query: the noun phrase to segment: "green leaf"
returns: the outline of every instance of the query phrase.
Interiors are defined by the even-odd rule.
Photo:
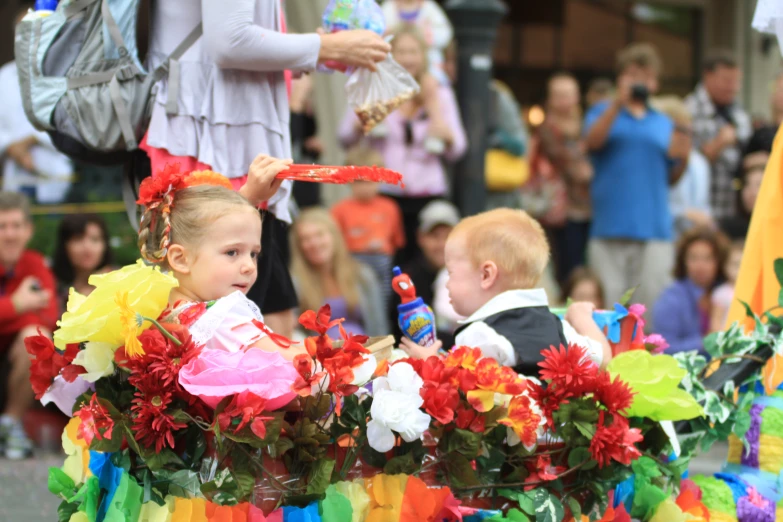
[[[619,302],[622,306],[627,307],[633,297],[634,293],[638,289],[639,285],[636,285],[625,292],[620,298]]]
[[[481,444],[482,434],[476,433],[468,430],[456,429],[447,435],[447,442],[446,449],[447,453],[457,452],[472,460],[479,454]]]
[[[335,465],[335,461],[330,459],[320,459],[314,463],[308,478],[308,483],[306,493],[320,495],[325,493],[330,483],[332,473]]]
[[[64,498],[72,496],[75,489],[75,483],[62,469],[54,467],[49,468],[48,485],[49,491],[54,495]]]
[[[472,486],[479,485],[479,481],[469,459],[464,456],[460,453],[455,452],[446,456],[443,460],[450,483],[458,487]]]
[[[593,424],[582,421],[575,421],[574,424],[581,434],[589,440],[593,440],[592,439],[595,433],[595,427]]]
[[[499,520],[506,520],[509,522],[529,522],[531,519],[518,509],[512,508],[508,512],[505,518],[502,518],[502,514],[498,515],[501,517]],[[495,518],[487,519],[491,521]]]
[[[362,459],[364,463],[376,468],[383,469],[385,465],[387,460],[385,454],[380,453],[373,449],[368,445],[364,445],[361,450],[362,454]]]
[[[252,473],[245,471],[234,471],[232,472],[237,488],[237,496],[240,501],[245,501],[250,500],[255,484],[255,478]]]
[[[196,472],[188,470],[179,470],[172,474],[168,477],[169,485],[169,494],[183,498],[194,498],[201,497],[200,484],[199,476]]]
[[[412,452],[400,456],[394,457],[388,461],[384,467],[384,473],[391,475],[396,474],[407,474],[409,475],[415,472],[420,466],[414,461]]]
[[[718,422],[722,423],[726,421],[731,413],[730,409],[720,398],[715,392],[707,390],[706,395],[706,401],[704,407],[704,413],[710,421],[714,423]]]
[[[154,472],[157,471],[170,464],[174,464],[184,467],[184,464],[180,458],[170,449],[164,449],[159,453],[151,453],[143,455],[144,461],[149,469]]]
[[[58,518],[58,522],[69,522],[73,514],[77,512],[79,507],[77,503],[70,503],[64,500],[59,506],[57,510]]]
[[[576,520],[581,520],[581,508],[580,503],[572,496],[568,496],[567,503],[569,508],[571,512],[571,516]]]
[[[591,455],[587,447],[578,447],[572,450],[571,450],[568,456],[568,464],[569,468],[574,467],[590,459],[591,459]]]
[[[564,509],[562,504],[559,499],[546,490],[537,488],[535,496],[536,509],[535,507],[536,522],[559,522],[563,520],[564,516]]]
[[[783,287],[783,259],[779,258],[774,261],[773,265],[776,276],[779,286]]]

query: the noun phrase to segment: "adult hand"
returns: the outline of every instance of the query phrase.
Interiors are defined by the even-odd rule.
[[[37,143],[36,137],[31,136],[12,143],[7,147],[6,152],[10,158],[26,171],[33,172],[35,168],[31,152],[32,147]]]
[[[737,135],[736,130],[733,125],[727,124],[720,128],[718,133],[717,138],[722,147],[725,147],[733,145],[737,142]]]
[[[436,356],[443,345],[441,340],[436,340],[432,346],[425,347],[418,344],[403,336],[400,342],[400,348],[410,357],[414,359],[426,359],[431,356]]]
[[[616,106],[624,106],[630,103],[632,98],[631,95],[633,83],[629,77],[625,76],[620,76],[617,81],[617,85],[614,102]]]
[[[12,294],[11,299],[16,312],[21,315],[28,312],[38,311],[47,307],[51,298],[51,291],[39,288],[39,283],[38,279],[32,276],[28,276],[22,282],[15,292]]]
[[[676,129],[672,135],[669,151],[669,155],[672,159],[681,160],[685,160],[689,157],[692,146],[692,139],[689,133]]]
[[[265,154],[259,154],[252,163],[248,171],[248,179],[246,183],[238,192],[252,204],[257,205],[271,198],[278,190],[283,180],[276,178],[277,174],[287,169],[293,162],[289,159],[283,160],[269,156]]]
[[[320,34],[321,40],[321,48],[319,54],[319,62],[336,61],[352,67],[360,67],[376,71],[376,63],[383,61],[391,50],[391,45],[384,40],[380,35],[368,30],[346,30],[328,34]]]

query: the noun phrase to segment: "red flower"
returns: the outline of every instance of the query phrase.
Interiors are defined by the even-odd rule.
[[[145,355],[141,358],[146,359],[148,371],[153,374],[158,374],[165,386],[174,386],[178,392],[185,393],[179,383],[178,378],[179,371],[192,360],[198,357],[201,351],[201,347],[194,344],[191,337],[186,328],[182,327],[168,327],[169,331],[182,343],[178,345],[163,336],[157,329],[153,330],[165,341],[162,351],[156,350],[147,351],[145,346]]]
[[[597,427],[590,444],[589,450],[592,458],[598,462],[599,468],[609,464],[614,460],[626,466],[630,465],[631,461],[641,456],[640,452],[633,444],[643,440],[640,430],[636,428],[631,429],[627,419],[619,415],[600,411]]]
[[[541,482],[558,480],[558,475],[566,471],[567,468],[563,466],[553,466],[551,462],[551,455],[539,455],[535,461],[527,461],[526,466],[529,472],[529,475],[525,482],[530,484],[524,487],[525,492],[539,486],[540,481]]]
[[[507,417],[500,420],[499,423],[510,427],[517,435],[525,447],[531,447],[536,444],[538,436],[538,431],[542,417],[533,409],[530,397],[523,395],[513,397],[509,405]]]
[[[485,429],[485,417],[477,412],[474,408],[465,406],[464,404],[460,404],[457,409],[455,423],[458,429],[469,430],[478,433],[483,433]]]
[[[87,369],[82,366],[71,364],[61,370],[61,375],[65,381],[69,383],[73,383],[78,376],[87,373]]]
[[[308,330],[317,332],[321,336],[325,335],[328,330],[344,321],[342,318],[331,321],[331,309],[328,304],[321,307],[317,313],[311,310],[306,311],[300,316],[299,321],[302,326]]]
[[[163,197],[170,191],[176,191],[186,187],[185,178],[190,175],[190,172],[183,173],[179,163],[169,163],[163,169],[152,176],[145,178],[141,183],[139,189],[139,198],[136,204],[143,205],[148,205],[162,201]]]
[[[77,436],[85,441],[89,447],[95,437],[99,440],[107,439],[111,439],[114,425],[114,421],[110,416],[109,412],[100,402],[96,394],[93,394],[88,404],[86,404],[74,415],[80,418],[80,422],[77,432]]]
[[[424,407],[426,412],[443,425],[450,423],[454,418],[455,410],[459,404],[460,398],[457,388],[448,383],[438,383],[431,381],[426,381],[420,391],[420,395],[424,401]]]
[[[70,364],[79,352],[79,344],[68,344],[64,352],[57,351],[50,338],[42,335],[39,330],[38,335],[26,337],[24,341],[27,352],[35,358],[31,361],[30,374],[30,379],[36,399],[40,399],[50,386],[54,378],[60,374],[61,370]]]
[[[273,419],[273,417],[265,417],[261,416],[267,401],[263,398],[251,392],[245,391],[235,395],[223,412],[218,415],[217,421],[222,431],[228,431],[231,427],[235,419],[239,419],[239,423],[231,431],[236,434],[250,422],[251,431],[262,440],[266,435],[266,428],[263,421]]]
[[[484,358],[479,361],[476,368],[477,387],[482,390],[511,395],[520,395],[525,389],[525,382],[511,367],[500,366],[496,360],[491,358]]]
[[[609,372],[601,371],[596,378],[595,385],[594,398],[606,407],[606,409],[612,413],[622,412],[632,405],[635,393],[629,385],[621,380],[618,375],[612,382]]]
[[[541,352],[545,359],[538,364],[542,369],[540,373],[541,378],[558,387],[562,387],[576,395],[580,395],[586,392],[591,391],[598,368],[589,358],[583,348],[577,345],[569,345],[567,349],[561,345],[558,349],[553,346]]]
[[[530,397],[534,400],[541,410],[546,419],[547,426],[552,430],[555,426],[553,416],[554,412],[558,410],[562,404],[567,403],[567,398],[571,396],[563,389],[559,389],[553,386],[544,387],[535,383],[531,380],[527,380],[526,384]]]
[[[186,327],[190,326],[206,312],[207,308],[207,302],[201,302],[187,308],[177,316],[179,324]]]
[[[300,354],[294,357],[293,363],[299,375],[296,381],[292,386],[292,390],[301,396],[306,397],[312,394],[312,388],[315,384],[319,383],[327,372],[313,372],[313,360],[308,354]]]
[[[137,392],[131,409],[135,414],[132,428],[139,443],[148,448],[154,445],[156,453],[160,453],[166,445],[173,449],[175,445],[173,432],[188,427],[185,423],[177,422],[167,410],[172,400],[171,394],[167,393],[155,394],[146,394]]]

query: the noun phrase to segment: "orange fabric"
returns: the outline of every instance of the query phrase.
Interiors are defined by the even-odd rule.
[[[778,304],[778,296],[781,289],[774,272],[773,264],[776,259],[783,258],[783,241],[780,241],[780,232],[783,228],[783,135],[778,130],[755,205],[745,245],[740,271],[735,287],[735,293],[728,317],[728,326],[736,321],[742,322],[748,330],[754,328],[753,321],[747,317],[741,301],[747,303],[756,314],[760,314]]]
[[[351,198],[344,200],[333,207],[332,212],[333,216],[342,230],[348,249],[353,253],[366,253],[393,255],[397,250],[405,245],[405,236],[403,227],[401,211],[394,200],[380,195],[366,202],[362,202]]]

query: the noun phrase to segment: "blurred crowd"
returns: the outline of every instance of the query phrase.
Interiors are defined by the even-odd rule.
[[[499,81],[491,82],[487,134],[487,208],[508,207],[525,210],[544,226],[551,246],[551,263],[542,284],[553,303],[591,301],[599,308],[611,307],[629,288],[637,287],[635,299],[652,311],[650,328],[664,335],[675,351],[701,348],[703,334],[723,328],[750,220],[777,127],[783,119],[783,75],[774,86],[767,122],[753,122],[737,101],[743,73],[731,53],[715,50],[704,60],[700,81],[685,99],[659,91],[659,76],[664,65],[652,45],[634,44],[618,53],[615,79],[599,78],[583,86],[568,71],[555,74],[548,81],[543,121],[529,125],[511,90]],[[333,317],[346,317],[345,329],[374,337],[400,331],[396,325],[398,300],[391,290],[392,266],[399,266],[412,278],[418,293],[435,311],[439,335],[447,347],[461,318],[450,306],[444,258],[445,239],[461,217],[452,200],[455,165],[470,146],[455,95],[457,43],[447,17],[434,0],[387,0],[383,5],[388,27],[393,28],[392,55],[423,87],[420,94],[406,102],[366,136],[352,110],[339,122],[316,121],[312,78],[306,75],[294,80],[290,97],[292,143],[295,163],[317,163],[324,149],[317,128],[327,125],[338,129],[347,165],[384,166],[402,173],[405,188],[357,181],[346,198],[326,209],[318,184],[296,183],[290,210],[295,219],[277,246],[288,264],[301,311],[330,304]],[[0,69],[0,152],[2,160],[2,192],[0,196],[0,360],[0,405],[6,404],[0,427],[10,431],[32,401],[22,338],[42,323],[52,330],[72,287],[82,294],[90,293],[89,275],[114,269],[109,230],[101,216],[80,214],[63,217],[52,251],[37,253],[26,248],[34,233],[29,206],[63,201],[74,169],[69,160],[55,151],[46,135],[31,128],[22,109],[13,62]],[[293,326],[285,334],[297,337]]]

